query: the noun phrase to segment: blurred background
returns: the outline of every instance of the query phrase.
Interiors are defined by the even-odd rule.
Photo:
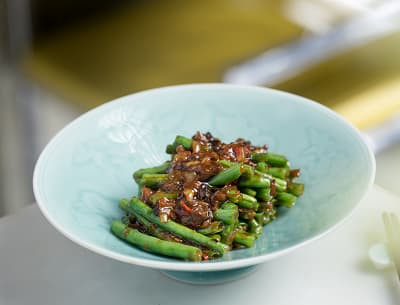
[[[176,84],[199,82],[222,82],[266,86],[288,91],[319,101],[347,118],[360,129],[373,148],[377,158],[376,183],[400,195],[400,180],[397,175],[400,171],[400,1],[376,0],[218,0],[188,1],[134,0],[129,1],[39,0],[0,0],[0,216],[12,213],[34,202],[31,184],[33,168],[38,155],[52,136],[66,124],[84,112],[114,98],[148,88]]]

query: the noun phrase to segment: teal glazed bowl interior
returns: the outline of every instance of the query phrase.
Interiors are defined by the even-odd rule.
[[[44,149],[36,165],[33,181],[35,196],[42,212],[52,225],[71,240],[95,252],[124,262],[166,270],[171,277],[195,283],[208,283],[222,281],[240,276],[249,271],[249,267],[282,255],[322,236],[344,220],[366,193],[373,182],[375,171],[375,163],[373,155],[358,131],[342,118],[327,108],[307,99],[288,93],[264,88],[218,84],[201,84],[168,87],[150,90],[123,97],[94,109],[83,115],[61,130]],[[129,245],[112,235],[109,229],[112,220],[120,218],[122,214],[118,207],[118,200],[137,194],[137,187],[132,178],[132,174],[136,169],[159,164],[170,157],[165,152],[166,145],[172,142],[177,134],[192,136],[197,131],[209,131],[226,142],[234,140],[239,137],[251,140],[256,145],[267,144],[271,151],[287,155],[293,168],[301,168],[302,174],[299,180],[305,184],[305,192],[292,209],[280,209],[278,218],[264,228],[264,233],[256,242],[253,248],[233,251],[218,259],[199,263],[186,262],[151,254]]]

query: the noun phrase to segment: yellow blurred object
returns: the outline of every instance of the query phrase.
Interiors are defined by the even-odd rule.
[[[300,37],[303,30],[286,19],[281,12],[281,1],[262,1],[254,0],[244,1],[216,0],[194,1],[156,1],[150,2],[134,2],[120,9],[90,19],[55,33],[35,43],[32,53],[25,59],[24,66],[30,76],[69,101],[75,102],[83,109],[88,109],[120,96],[149,88],[182,83],[205,82],[218,82],[227,68],[268,49]],[[334,57],[275,87],[316,100],[339,112],[360,128],[368,128],[392,116],[400,107],[400,34],[395,34],[365,46]]]
[[[64,97],[79,104],[85,110],[116,97],[149,88],[182,83],[205,82],[219,82],[226,68],[268,48],[291,40],[300,36],[302,29],[291,23],[281,15],[279,1],[261,1],[257,0],[239,1],[224,0],[184,1],[173,0],[167,1],[156,0],[149,2],[135,2],[101,16],[97,16],[53,34],[44,39],[35,42],[32,52],[25,61],[25,66],[32,77]]]
[[[377,125],[383,121],[386,120],[396,114],[400,114],[400,77],[394,79],[370,89],[357,95],[334,107],[333,109],[348,119],[359,128],[364,129]]]
[[[372,127],[390,118],[400,110],[400,55],[400,33],[396,33],[372,42],[365,46],[353,49],[345,53],[336,56],[275,87],[279,89],[295,93],[316,100],[340,113],[359,128],[364,129]]]

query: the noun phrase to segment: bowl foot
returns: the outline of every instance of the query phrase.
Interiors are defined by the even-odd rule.
[[[192,272],[190,271],[171,271],[165,270],[160,272],[168,277],[173,279],[179,281],[191,284],[201,285],[205,285],[220,284],[237,280],[242,278],[250,274],[255,271],[258,265],[246,267],[236,269],[217,271]]]

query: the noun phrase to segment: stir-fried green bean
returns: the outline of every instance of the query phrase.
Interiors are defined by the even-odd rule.
[[[208,225],[207,227],[198,229],[197,232],[206,235],[213,235],[217,233],[219,233],[224,229],[224,225],[223,222],[219,221],[215,221]]]
[[[143,250],[163,255],[179,258],[185,260],[196,261],[200,261],[202,258],[202,252],[199,248],[179,243],[162,240],[152,236],[142,233],[135,229],[128,227],[120,221],[116,220],[111,223],[111,229],[114,234],[120,238],[134,245],[141,247]]]
[[[279,205],[282,205],[288,208],[291,208],[295,203],[297,199],[297,197],[296,196],[289,193],[283,192],[282,193],[278,193],[276,196],[277,202]]]
[[[292,194],[298,197],[302,195],[303,195],[304,191],[304,184],[300,183],[299,183],[291,182],[293,183],[289,183],[287,187],[287,191]]]
[[[239,164],[236,164],[231,167],[222,171],[211,179],[209,182],[210,185],[217,186],[225,185],[230,183],[233,181],[238,179],[241,175],[241,169]]]
[[[171,166],[171,162],[169,161],[167,161],[162,164],[161,165],[149,168],[145,168],[137,170],[133,175],[135,181],[139,184],[140,180],[144,174],[161,174],[166,173],[167,169]]]
[[[252,155],[252,160],[256,162],[265,162],[270,165],[273,166],[280,167],[289,166],[288,161],[286,157],[282,155],[277,154],[268,152],[269,153],[256,153]]]
[[[145,186],[152,188],[156,188],[163,184],[163,183],[167,182],[168,178],[168,175],[166,174],[143,174],[140,180],[140,185]]]
[[[248,248],[254,247],[253,246],[255,241],[255,237],[254,234],[252,234],[245,232],[237,232],[234,237],[233,241],[239,244],[243,245]]]
[[[158,216],[154,215],[152,209],[144,203],[135,197],[132,197],[129,207],[126,209],[134,214],[138,214],[142,216],[151,222],[155,224],[166,231],[170,232],[187,240],[192,241],[216,251],[221,255],[225,253],[228,248],[227,246],[221,243],[217,243],[208,237],[189,228],[173,221],[169,220],[166,222],[162,222]]]
[[[290,170],[288,167],[269,167],[265,172],[276,178],[285,179],[289,176]]]
[[[214,216],[217,220],[224,222],[226,224],[234,224],[237,222],[238,216],[238,211],[237,211],[233,209],[219,209],[215,211]]]
[[[241,192],[248,195],[255,197],[257,193],[256,190],[246,187],[242,188],[241,187]]]
[[[292,207],[304,192],[304,184],[296,181],[300,174],[300,169],[291,169],[288,159],[284,156],[267,151],[266,146],[254,146],[248,141],[240,139],[228,144],[223,143],[209,133],[203,134],[198,132],[191,139],[181,135],[176,136],[173,142],[166,147],[166,152],[172,155],[171,161],[167,161],[158,166],[140,169],[134,172],[133,177],[139,188],[139,195],[130,199],[123,199],[118,203],[124,214],[121,219],[111,222],[111,231],[119,238],[148,252],[195,262],[224,255],[227,251],[253,247],[257,239],[263,232],[263,227],[275,219],[281,210]]]
[[[180,145],[182,145],[185,149],[190,150],[191,150],[192,146],[192,139],[184,137],[185,136],[177,135],[173,143],[168,145],[167,144],[166,153],[170,154],[174,154],[176,152],[176,148]]]

